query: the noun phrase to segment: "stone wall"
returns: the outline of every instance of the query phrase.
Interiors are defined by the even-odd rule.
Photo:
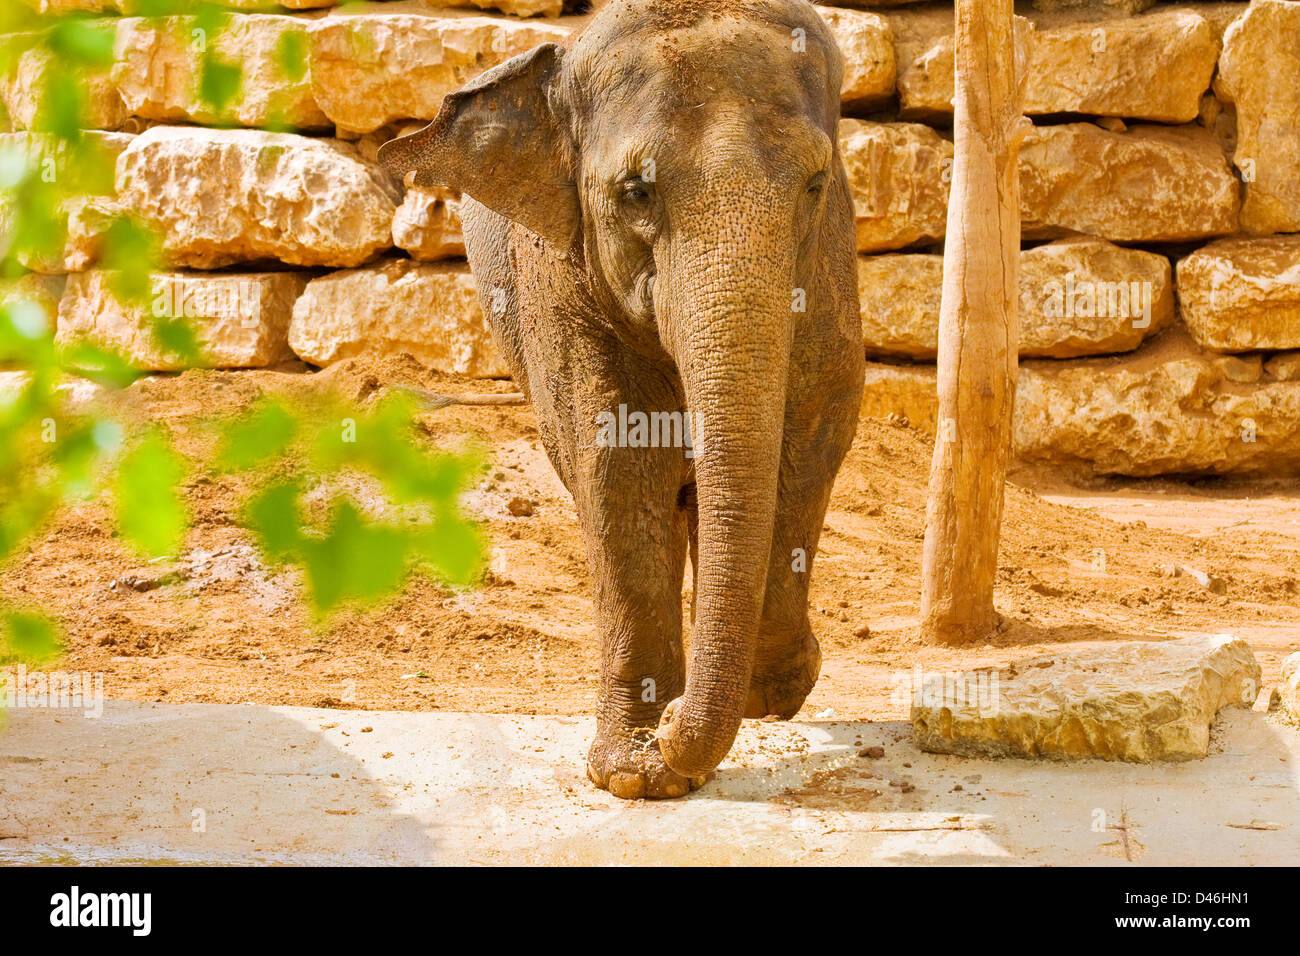
[[[1105,473],[1300,472],[1300,2],[1100,2],[1085,6],[1041,0],[1020,9],[1029,49],[1026,109],[1036,124],[1022,152],[1022,361],[1015,443],[1023,459],[1084,465]],[[104,211],[123,207],[158,225],[169,270],[156,283],[168,307],[196,319],[209,365],[238,368],[274,363],[292,354],[319,366],[371,349],[404,350],[445,371],[478,376],[505,375],[477,305],[459,231],[458,195],[438,190],[402,190],[374,162],[380,143],[436,115],[442,97],[481,71],[541,42],[568,40],[585,22],[557,0],[477,0],[333,5],[333,0],[290,0],[269,12],[238,1],[220,49],[243,66],[245,82],[222,129],[199,97],[184,18],[159,21],[133,16],[134,0],[26,0],[34,6],[97,13],[116,28],[115,64],[91,82],[90,113],[116,172],[114,194],[89,197],[72,212],[66,248],[21,281],[56,313],[61,338],[89,335],[125,348],[144,368],[169,368],[142,333],[148,315],[116,304],[95,268]],[[902,416],[933,428],[935,343],[952,142],[952,3],[842,0],[821,8],[847,57],[840,139],[854,192],[868,377],[863,413]],[[47,147],[28,127],[46,58],[25,35],[0,38],[18,48],[15,70],[0,83],[11,131],[0,137],[37,151]],[[292,83],[276,72],[277,54],[289,32],[301,34],[307,69]],[[258,129],[288,123],[295,134]]]

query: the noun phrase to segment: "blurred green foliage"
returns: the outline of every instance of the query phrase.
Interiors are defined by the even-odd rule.
[[[394,593],[414,568],[426,571],[448,584],[466,586],[477,580],[483,569],[484,544],[479,528],[462,515],[457,501],[470,482],[484,470],[485,456],[472,452],[453,456],[412,441],[411,424],[417,406],[404,396],[394,396],[360,410],[332,400],[319,407],[292,407],[266,397],[243,416],[223,428],[223,440],[215,459],[216,468],[229,473],[246,472],[263,479],[245,507],[245,520],[270,562],[302,565],[310,605],[319,620],[342,606],[372,604]],[[302,499],[308,488],[329,490],[345,477],[370,478],[377,486],[366,511],[380,512],[369,519],[347,494],[331,494],[323,520],[311,521],[303,516]]]
[[[222,427],[220,450],[214,462],[190,462],[173,448],[166,426],[125,414],[131,403],[98,403],[94,409],[73,409],[62,386],[73,374],[120,392],[142,375],[122,354],[89,341],[57,342],[51,314],[24,277],[62,258],[70,214],[89,200],[113,194],[114,160],[87,127],[90,83],[110,70],[114,57],[114,18],[81,15],[40,15],[28,1],[0,0],[0,82],[11,83],[21,63],[42,62],[37,105],[28,132],[5,137],[0,146],[0,371],[22,373],[0,391],[0,576],[11,572],[15,557],[71,499],[111,495],[122,540],[144,558],[176,557],[184,546],[187,518],[182,486],[187,476],[208,467],[249,477],[254,487],[246,507],[247,525],[270,562],[300,565],[316,621],[342,606],[371,604],[395,592],[415,569],[452,585],[471,585],[481,573],[485,546],[478,528],[461,515],[456,500],[482,469],[482,456],[445,454],[412,439],[413,405],[394,399],[361,410],[333,400],[312,409],[268,399]],[[236,50],[223,49],[219,38],[231,19],[228,10],[197,0],[135,0],[126,13],[160,19],[159,28],[174,29],[194,57],[196,94],[213,115],[226,118],[241,94],[243,72]],[[98,261],[113,295],[126,304],[146,305],[154,294],[152,273],[161,267],[161,239],[150,226],[110,206],[100,230]],[[0,596],[0,661],[50,662],[60,651],[57,624],[38,608],[10,607]],[[157,345],[184,365],[202,365],[202,322],[157,315],[151,330]],[[310,520],[302,503],[305,490],[343,487],[348,476],[369,476],[380,491],[364,508],[339,489],[327,495],[323,519]],[[301,81],[307,70],[307,37],[301,32],[285,32],[274,55],[287,83]]]

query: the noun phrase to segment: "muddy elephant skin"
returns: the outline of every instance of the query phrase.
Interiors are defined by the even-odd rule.
[[[852,439],[864,379],[851,200],[837,145],[842,56],[814,7],[801,0],[612,0],[567,49],[547,44],[508,61],[448,97],[430,126],[384,145],[379,159],[409,181],[461,190],[466,248],[484,308],[509,367],[532,401],[547,454],[575,500],[591,568],[602,653],[598,730],[588,756],[589,778],[619,797],[679,797],[700,784],[728,753],[743,717],[794,716],[817,679],[821,657],[806,614],[809,580],[833,480]],[[694,576],[688,669],[683,648],[682,587],[688,549]]]

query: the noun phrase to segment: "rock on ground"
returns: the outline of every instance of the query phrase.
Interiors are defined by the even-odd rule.
[[[1222,351],[1300,349],[1300,235],[1222,240],[1208,244],[1178,262],[1178,293],[1183,319],[1194,338],[1205,348]]]
[[[935,365],[904,364],[900,365],[879,363],[868,361],[866,367],[860,415],[864,417],[889,420],[934,434],[937,430],[937,378]]]
[[[1022,232],[1028,238],[1052,238],[1075,232],[1099,236],[1118,242],[1166,242],[1195,240],[1229,234],[1238,229],[1239,185],[1212,133],[1197,126],[1176,128],[1141,126],[1115,133],[1085,122],[1035,128],[1026,138],[1021,150],[1020,173]]]
[[[1174,301],[1169,261],[1161,255],[1116,246],[1101,239],[1081,238],[1056,241],[1021,253],[1019,311],[1021,327],[1020,354],[1026,357],[1068,357],[1129,351],[1138,347],[1146,338],[1174,322]],[[865,344],[868,354],[933,360],[937,353],[938,327],[942,287],[942,255],[892,254],[859,258],[859,283]]]
[[[1222,98],[1236,104],[1237,140],[1234,162],[1245,180],[1241,222],[1244,229],[1257,234],[1300,231],[1300,161],[1297,157],[1300,129],[1300,4],[1287,0],[1254,0],[1247,12],[1227,29],[1215,88]]]
[[[1247,642],[1224,634],[1161,642],[1117,642],[1035,658],[1000,668],[929,677],[917,691],[912,708],[913,739],[922,750],[971,756],[1009,757],[1094,758],[1143,762],[1202,758],[1208,753],[1211,723],[1221,708],[1251,706],[1258,695],[1261,671]]]
[[[858,249],[862,252],[886,251],[941,239],[946,229],[947,203],[954,146],[934,131],[920,124],[894,123],[872,123],[845,118],[839,128],[841,150],[854,201]]]
[[[173,266],[214,269],[234,263],[273,260],[295,265],[344,267],[360,265],[391,245],[391,227],[397,190],[390,177],[347,144],[331,140],[249,130],[216,130],[181,127],[154,127],[137,137],[119,159],[117,170],[118,195],[123,204],[156,225],[163,239],[164,254]]]
[[[1281,685],[1279,689],[1282,699],[1282,706],[1293,718],[1300,719],[1300,652],[1289,655],[1284,661],[1281,670]]]
[[[365,268],[337,272],[312,280],[296,304],[288,340],[294,352],[307,363],[322,366],[366,352],[407,352],[426,365],[444,372],[480,377],[503,377],[508,375],[480,307],[473,277],[464,263],[427,264],[396,258]]]
[[[191,366],[158,344],[152,332],[157,319],[185,320],[195,329],[204,368],[264,367],[292,357],[286,340],[294,302],[307,283],[307,275],[291,272],[239,273],[158,273],[151,275],[151,299],[145,303],[123,304],[112,294],[105,271],[93,271],[70,276],[59,308],[58,339],[65,344],[84,339],[119,350],[137,368],[154,371],[175,370]]]
[[[1028,59],[1024,110],[1029,115],[1076,113],[1173,123],[1193,122],[1199,112],[1202,95],[1209,89],[1221,47],[1213,27],[1198,14],[1181,9],[1138,18],[1073,23],[1027,32]],[[954,86],[954,42],[948,34],[903,68],[898,79],[901,115],[906,119],[951,121]]]

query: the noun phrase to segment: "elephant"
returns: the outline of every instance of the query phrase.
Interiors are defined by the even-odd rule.
[[[854,436],[864,377],[852,201],[837,142],[843,58],[817,10],[807,0],[610,0],[566,47],[545,43],[490,70],[446,97],[431,124],[381,146],[380,165],[410,185],[438,185],[461,191],[464,240],[482,306],[507,365],[534,407],[543,446],[575,503],[590,567],[601,650],[600,701],[586,770],[593,783],[620,798],[677,798],[704,784],[731,749],[744,718],[794,717],[818,678],[822,656],[808,617],[809,581],[833,481]],[[683,637],[683,584],[688,550],[694,582],[687,663]],[[644,422],[689,425],[646,440]]]

